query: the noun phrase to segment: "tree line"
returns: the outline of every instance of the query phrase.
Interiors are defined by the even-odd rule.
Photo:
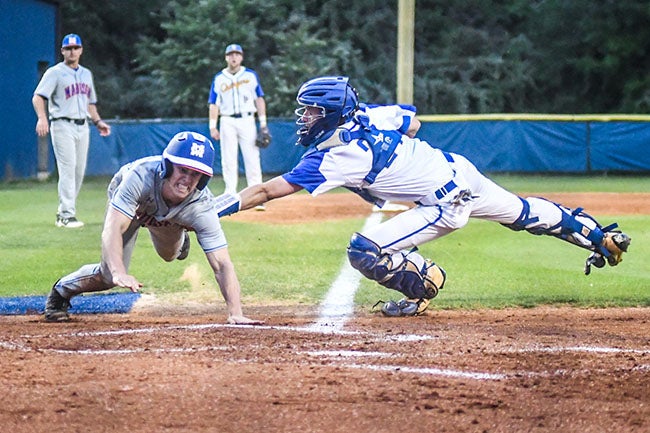
[[[373,0],[304,0],[299,2],[284,0],[103,0],[100,8],[95,0],[78,0],[60,5],[62,34],[73,32],[81,35],[85,45],[82,63],[93,70],[103,116],[124,118],[207,117],[207,95],[213,75],[225,67],[224,50],[228,43],[239,43],[245,50],[244,65],[257,71],[265,91],[269,117],[292,117],[298,85],[318,75],[349,75],[362,101],[377,103],[396,102],[397,1]],[[650,2],[643,0],[416,0],[415,35],[414,102],[421,114],[534,113],[650,113]]]

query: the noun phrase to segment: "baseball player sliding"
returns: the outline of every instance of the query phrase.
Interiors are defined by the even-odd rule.
[[[238,174],[238,152],[241,147],[248,187],[262,182],[262,175],[259,148],[256,144],[257,133],[255,123],[255,113],[257,113],[260,125],[260,134],[270,138],[267,122],[264,94],[256,72],[251,69],[242,66],[243,56],[243,48],[237,44],[231,44],[226,47],[225,56],[227,67],[215,75],[210,89],[208,101],[209,107],[209,128],[211,137],[220,141],[222,171],[225,184],[225,192],[234,194],[237,190]],[[220,118],[219,130],[216,127]],[[262,206],[257,210],[263,210]]]
[[[115,174],[108,187],[108,204],[102,234],[102,255],[100,263],[84,265],[76,271],[58,280],[53,286],[47,299],[44,313],[46,322],[58,322],[71,320],[68,313],[71,298],[86,292],[104,291],[116,286],[127,288],[134,292],[138,291],[142,285],[128,270],[140,228],[144,227],[148,229],[154,247],[159,256],[166,261],[182,260],[188,257],[190,245],[188,230],[194,231],[204,252],[227,305],[229,324],[248,324],[261,323],[243,316],[240,298],[240,285],[228,252],[227,242],[219,221],[217,212],[213,207],[213,196],[206,186],[213,174],[214,150],[212,143],[200,134],[185,130],[171,138],[162,155],[142,158],[124,166]]]
[[[442,268],[417,252],[417,246],[448,234],[466,225],[470,217],[498,222],[515,231],[525,230],[536,235],[550,235],[591,251],[584,268],[588,275],[592,266],[617,265],[631,242],[630,236],[615,230],[617,223],[604,227],[580,208],[572,209],[539,197],[520,197],[504,189],[480,173],[470,161],[461,155],[442,151],[414,137],[420,125],[413,106],[368,106],[359,104],[357,93],[346,77],[332,76],[312,79],[301,86],[297,96],[298,143],[309,147],[298,164],[289,172],[259,185],[248,187],[239,194],[224,194],[218,197],[216,203],[221,215],[227,215],[305,189],[315,196],[338,187],[345,187],[372,203],[379,204],[387,200],[413,202],[414,207],[376,226],[352,235],[347,251],[350,263],[366,277],[405,295],[402,301],[385,303],[381,311],[390,316],[414,315],[422,312],[443,287],[447,276]]]
[[[79,64],[83,50],[81,38],[75,34],[69,34],[63,38],[61,50],[64,60],[46,71],[34,92],[32,103],[37,116],[36,133],[40,136],[45,136],[51,131],[51,140],[57,164],[59,178],[58,183],[59,202],[56,221],[58,227],[77,228],[85,225],[76,218],[76,200],[82,185],[86,167],[89,142],[88,118],[92,121],[103,137],[111,134],[111,127],[101,119],[96,107],[97,98],[91,71]],[[48,109],[50,125],[46,111],[46,104]]]

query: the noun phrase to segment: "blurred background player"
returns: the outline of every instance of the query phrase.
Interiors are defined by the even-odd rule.
[[[262,174],[260,158],[260,150],[256,145],[257,131],[255,123],[255,113],[257,113],[261,131],[268,133],[264,94],[256,72],[242,65],[244,55],[242,47],[237,44],[229,44],[225,50],[225,59],[227,67],[215,75],[211,85],[208,99],[209,109],[209,127],[211,138],[220,141],[222,171],[225,184],[225,192],[234,194],[237,190],[238,176],[238,153],[241,148],[247,183],[248,187],[262,182]],[[256,209],[264,211],[264,206],[260,205]]]
[[[84,293],[108,290],[116,286],[127,288],[135,293],[143,285],[128,271],[132,254],[140,227],[147,227],[156,252],[164,261],[183,260],[188,256],[190,245],[188,230],[194,231],[211,267],[227,306],[228,323],[239,324],[260,323],[243,316],[240,298],[240,285],[228,251],[226,238],[220,225],[217,211],[213,206],[213,196],[206,186],[213,174],[214,149],[210,140],[200,134],[192,132],[182,132],[175,135],[169,142],[162,155],[142,158],[124,166],[115,174],[108,187],[109,201],[102,234],[102,255],[100,263],[85,265],[75,272],[63,277],[55,283],[46,301],[45,321],[56,322],[69,321],[70,298]]]
[[[314,196],[343,186],[370,202],[381,205],[386,199],[413,203],[414,207],[362,232],[353,233],[347,251],[350,264],[366,277],[406,296],[399,302],[390,301],[381,308],[384,313],[391,316],[414,315],[422,312],[443,286],[447,278],[443,269],[417,252],[417,246],[448,234],[465,226],[471,217],[494,221],[516,231],[525,230],[532,234],[554,236],[591,252],[585,264],[585,273],[589,274],[592,266],[618,265],[630,243],[630,237],[616,230],[617,223],[604,227],[580,208],[572,209],[539,197],[520,197],[504,189],[483,175],[469,160],[458,154],[445,152],[414,137],[420,125],[414,107],[405,105],[371,106],[359,104],[357,92],[349,83],[347,77],[333,76],[312,79],[301,86],[297,96],[298,143],[308,147],[298,164],[291,171],[259,185],[246,188],[238,195],[225,194],[217,198],[216,205],[224,215],[255,206],[270,200],[294,193],[304,188]]]
[[[102,120],[96,108],[97,98],[91,71],[79,64],[83,50],[81,38],[75,34],[68,34],[63,38],[61,50],[63,61],[48,69],[43,76],[34,92],[32,103],[37,116],[36,133],[40,136],[46,136],[51,131],[51,140],[57,164],[58,176],[58,193],[59,201],[55,225],[59,227],[77,228],[85,225],[76,216],[76,202],[85,174],[89,144],[89,135],[88,120],[92,121],[102,136],[109,136],[112,128]],[[49,115],[50,126],[46,109],[46,104]]]

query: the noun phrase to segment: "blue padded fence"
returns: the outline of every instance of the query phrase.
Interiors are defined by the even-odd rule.
[[[488,172],[530,172],[581,173],[604,172],[650,173],[650,121],[585,121],[517,120],[441,121],[426,121],[427,116],[422,116],[423,120],[418,137],[444,150],[462,154],[470,158],[480,170]],[[110,121],[113,133],[108,137],[100,137],[95,127],[91,127],[91,144],[87,175],[111,175],[122,165],[137,158],[161,153],[167,142],[175,133],[185,130],[193,130],[208,136],[207,119],[167,119],[135,121]],[[292,120],[270,119],[269,127],[274,139],[271,146],[261,151],[262,167],[265,174],[278,174],[290,170],[299,160],[305,149],[295,145],[296,127]],[[215,174],[221,174],[219,146],[216,142],[217,157],[214,166]],[[54,171],[54,158],[50,151],[50,168]],[[240,159],[240,173],[244,171]]]

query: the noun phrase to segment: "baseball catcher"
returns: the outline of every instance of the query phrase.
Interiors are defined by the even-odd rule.
[[[347,250],[350,265],[370,280],[401,293],[405,298],[398,302],[386,302],[382,310],[389,316],[411,316],[420,313],[444,286],[446,275],[442,267],[418,253],[417,246],[451,233],[465,226],[471,217],[497,222],[512,230],[552,236],[589,251],[584,271],[588,275],[592,267],[617,266],[632,241],[628,235],[617,230],[617,223],[604,226],[580,208],[572,209],[541,197],[521,197],[501,187],[484,175],[463,155],[444,151],[415,137],[420,126],[415,107],[404,105],[381,106],[360,104],[356,90],[350,85],[347,77],[327,76],[309,80],[300,87],[297,97],[298,144],[308,147],[298,164],[289,172],[261,184],[248,187],[238,195],[221,195],[218,200],[221,215],[237,212],[304,189],[315,196],[340,187],[346,188],[373,204],[380,205],[387,201],[412,202],[413,207],[379,224],[352,235]]]

